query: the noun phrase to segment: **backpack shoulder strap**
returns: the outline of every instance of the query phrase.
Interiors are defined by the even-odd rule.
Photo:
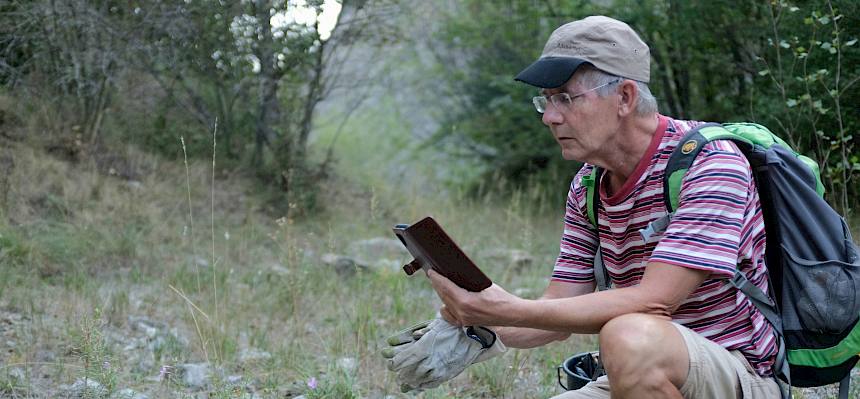
[[[602,169],[594,165],[591,173],[585,176],[583,176],[581,184],[586,187],[586,210],[588,218],[594,228],[597,229],[598,225],[596,220],[597,210],[600,200],[599,195],[599,191],[597,188],[602,173]]]
[[[688,170],[701,150],[708,142],[720,138],[734,138],[733,134],[725,129],[720,124],[712,123],[707,123],[698,126],[687,133],[681,140],[670,156],[664,173],[663,184],[663,198],[667,210],[667,214],[651,222],[639,232],[645,242],[651,242],[654,236],[664,231],[668,226],[674,213],[678,206],[682,180]]]
[[[597,211],[600,201],[598,185],[603,172],[601,168],[594,166],[591,173],[582,177],[582,185],[586,187],[586,210],[588,218],[597,233],[597,247],[594,259],[593,266],[597,288],[601,291],[607,290],[610,286],[610,281],[608,273],[603,263],[602,256],[602,252],[600,246],[599,229],[597,221]]]
[[[664,175],[664,200],[669,214],[674,213],[678,206],[681,184],[684,176],[704,146],[711,141],[723,139],[728,139],[740,144],[753,145],[752,141],[727,129],[722,125],[715,123],[705,123],[689,131],[681,140],[670,156]]]
[[[670,156],[664,176],[664,199],[668,211],[672,214],[678,208],[681,185],[684,176],[703,147],[708,143],[715,140],[730,140],[736,143],[744,151],[744,147],[752,148],[759,141],[736,133],[719,124],[708,123],[699,126],[687,133]],[[744,275],[737,270],[735,276],[729,280],[732,285],[747,295],[756,306],[778,331],[782,331],[782,325],[773,301],[757,287],[749,283]]]

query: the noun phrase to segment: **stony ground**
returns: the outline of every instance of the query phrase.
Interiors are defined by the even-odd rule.
[[[432,214],[493,280],[517,295],[534,298],[542,291],[557,250],[558,218],[551,209],[535,212],[533,204],[542,202],[523,192],[505,202],[440,199],[425,190],[404,190],[400,187],[343,190],[320,195],[333,205],[323,214],[301,220],[274,214],[250,187],[230,177],[219,177],[216,190],[211,190],[208,162],[185,168],[133,154],[122,159],[137,173],[117,174],[118,166],[92,168],[59,160],[23,146],[7,147],[6,152],[15,154],[15,165],[7,180],[1,209],[8,218],[0,220],[0,398],[385,398],[545,398],[559,393],[555,367],[570,355],[597,347],[594,337],[578,336],[534,350],[512,350],[502,358],[477,365],[443,387],[415,395],[402,393],[378,353],[387,334],[433,315],[439,303],[425,279],[405,277],[399,267],[411,258],[391,235],[390,226]],[[794,390],[796,398],[835,398],[836,386]],[[860,397],[860,376],[855,368],[851,397]]]

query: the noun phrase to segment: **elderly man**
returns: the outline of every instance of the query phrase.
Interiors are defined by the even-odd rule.
[[[496,285],[478,293],[465,291],[437,273],[427,273],[444,306],[440,315],[454,326],[490,325],[508,347],[528,348],[567,338],[571,334],[599,334],[601,356],[607,375],[579,389],[561,394],[558,398],[776,398],[781,394],[772,372],[777,349],[775,331],[745,295],[725,281],[738,270],[765,292],[769,289],[765,261],[765,232],[759,199],[748,162],[734,143],[717,141],[707,144],[684,177],[679,205],[665,231],[646,241],[639,231],[668,213],[663,200],[663,174],[669,156],[686,132],[701,122],[677,120],[657,113],[657,105],[647,86],[650,77],[649,48],[626,23],[597,15],[563,25],[552,33],[539,59],[520,73],[515,79],[541,89],[533,104],[561,148],[562,157],[586,163],[571,182],[559,255],[545,293],[537,300],[520,299]],[[595,185],[597,201],[596,229],[588,217],[585,182],[596,166],[603,171]],[[595,292],[594,259],[600,253],[613,289]]]

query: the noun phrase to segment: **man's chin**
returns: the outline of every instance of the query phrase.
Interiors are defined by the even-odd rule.
[[[579,161],[579,160],[574,153],[573,155],[571,152],[564,150],[562,150],[561,154],[563,159],[570,161]]]

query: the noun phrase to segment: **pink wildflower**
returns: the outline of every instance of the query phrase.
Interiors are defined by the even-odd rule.
[[[162,365],[159,372],[159,377],[162,381],[168,379],[170,376],[172,372],[172,367],[168,365]]]

